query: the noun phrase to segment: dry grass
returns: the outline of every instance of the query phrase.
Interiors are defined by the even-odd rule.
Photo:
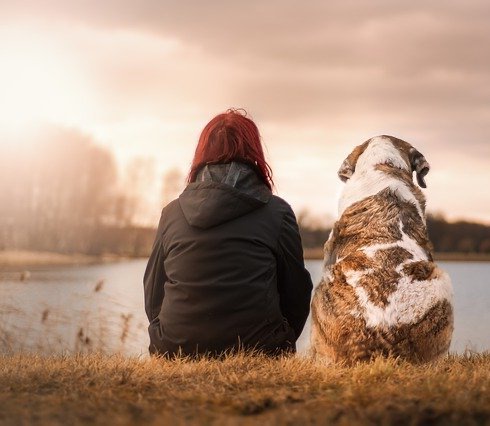
[[[416,366],[395,360],[379,360],[349,368],[337,366],[318,366],[300,357],[275,359],[238,355],[222,360],[207,360],[191,361],[92,355],[42,358],[37,356],[17,355],[0,357],[0,424],[12,425],[37,423],[48,424],[262,424],[442,424],[490,424],[490,354],[472,354],[465,356],[453,356],[432,365]]]

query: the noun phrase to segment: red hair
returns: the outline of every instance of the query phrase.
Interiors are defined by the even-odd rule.
[[[214,117],[204,128],[200,136],[188,178],[189,183],[194,182],[200,169],[207,164],[226,163],[237,161],[249,164],[254,168],[259,176],[271,190],[273,185],[272,171],[265,159],[258,129],[254,122],[246,116],[246,111],[230,109],[225,112]]]

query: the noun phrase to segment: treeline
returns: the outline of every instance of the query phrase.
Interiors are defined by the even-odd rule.
[[[441,253],[490,253],[490,226],[478,223],[466,221],[449,222],[442,215],[433,215],[429,214],[427,218],[427,224],[429,236],[434,246],[434,251]],[[303,223],[299,220],[300,231],[304,248],[316,248],[323,247],[324,242],[328,239],[330,229],[324,227],[312,225],[311,223]]]
[[[118,170],[114,157],[110,151],[95,144],[91,138],[75,130],[60,128],[46,128],[36,133],[35,137],[20,139],[18,135],[14,139],[4,138],[0,142],[0,250],[10,249],[44,251],[98,255],[106,253],[136,256],[147,254],[154,238],[154,228],[138,226],[139,217],[145,214],[145,196],[148,188],[155,179],[151,161],[146,159],[137,159],[129,164],[124,171]],[[166,177],[168,185],[163,185],[162,196],[173,196],[173,187],[177,185],[175,172]]]
[[[162,206],[176,197],[184,187],[183,173],[174,168],[158,180],[151,159],[138,158],[128,164],[124,170],[119,169],[111,152],[99,146],[89,137],[77,131],[55,127],[36,132],[35,136],[24,140],[5,137],[0,140],[0,250],[22,250],[51,251],[63,253],[81,253],[93,255],[111,254],[131,256],[147,256],[151,248],[155,232],[156,221],[149,226],[138,225],[156,208],[144,198],[147,194],[160,190]],[[490,226],[464,221],[448,222],[441,216],[429,215],[427,223],[430,237],[436,252],[490,253]],[[299,212],[298,219],[304,248],[321,248],[328,237],[330,231],[326,225],[319,222],[307,212]]]
[[[437,252],[484,253],[490,253],[490,226],[478,223],[466,221],[449,222],[443,217],[439,215],[429,215],[427,221],[429,236]]]

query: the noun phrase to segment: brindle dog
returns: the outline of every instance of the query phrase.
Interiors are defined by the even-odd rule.
[[[453,330],[452,286],[449,276],[433,262],[431,243],[428,238],[425,220],[425,198],[422,192],[412,181],[412,175],[415,171],[418,184],[425,189],[425,176],[429,170],[429,165],[423,155],[408,143],[390,136],[381,136],[370,139],[354,149],[339,169],[339,177],[346,183],[339,204],[339,217],[324,248],[325,261],[323,278],[315,291],[312,303],[312,316],[311,349],[313,357],[329,362],[341,362],[348,364],[368,360],[378,355],[399,357],[415,362],[430,361],[447,353]]]

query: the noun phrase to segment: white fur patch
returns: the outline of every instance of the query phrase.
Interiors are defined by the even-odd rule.
[[[352,286],[355,290],[361,309],[353,312],[355,316],[363,316],[368,327],[379,327],[386,328],[403,324],[412,324],[420,321],[427,311],[441,301],[446,300],[451,303],[453,295],[451,281],[448,274],[438,268],[435,279],[420,281],[414,281],[408,276],[404,275],[403,265],[420,260],[427,260],[427,256],[417,243],[402,231],[403,236],[401,241],[389,244],[379,244],[368,247],[360,248],[370,257],[374,256],[377,250],[395,247],[401,247],[413,254],[413,259],[406,260],[395,269],[401,276],[398,282],[396,291],[390,294],[386,308],[380,307],[371,302],[365,289],[359,283],[364,274],[369,274],[373,270],[359,271],[350,271],[345,274],[347,283]],[[400,229],[403,227],[400,222]]]
[[[375,169],[376,165],[389,162],[394,166],[401,169],[408,170],[410,169],[395,146],[391,143],[390,139],[382,137],[377,137],[371,141],[366,149],[360,156],[357,161],[355,173],[346,183],[341,197],[339,201],[339,218],[349,206],[366,198],[377,194],[381,191],[388,188],[392,190],[400,199],[413,203],[425,224],[425,217],[422,211],[421,206],[409,187],[405,183],[394,177]]]
[[[441,270],[440,276],[432,280],[418,281],[412,281],[410,277],[404,276],[399,280],[397,291],[391,294],[388,299],[388,304],[385,308],[377,306],[371,302],[365,289],[354,284],[355,291],[360,304],[363,309],[362,314],[368,327],[376,327],[387,328],[404,324],[414,324],[421,320],[428,310],[434,306],[439,302],[445,300],[452,302],[452,290],[450,278],[445,272]]]
[[[394,167],[405,170],[410,170],[408,165],[403,158],[398,149],[393,144],[389,138],[381,136],[371,139],[368,146],[358,159],[355,169],[356,173],[370,170],[374,165],[387,163],[387,162],[391,163]]]
[[[325,281],[327,281],[331,278],[330,267],[332,265],[338,260],[334,258],[333,252],[332,254],[327,248],[331,247],[331,243],[330,243],[333,238],[334,231],[333,227],[329,234],[329,237],[327,241],[324,246],[323,270],[323,277]]]
[[[413,257],[406,262],[405,263],[424,260],[428,260],[426,253],[417,243],[414,239],[410,238],[407,234],[403,232],[403,225],[400,219],[399,225],[399,229],[402,236],[402,239],[393,243],[375,244],[365,247],[360,248],[367,256],[372,257],[375,255],[378,250],[383,250],[398,247],[402,248],[406,250],[411,253]]]

